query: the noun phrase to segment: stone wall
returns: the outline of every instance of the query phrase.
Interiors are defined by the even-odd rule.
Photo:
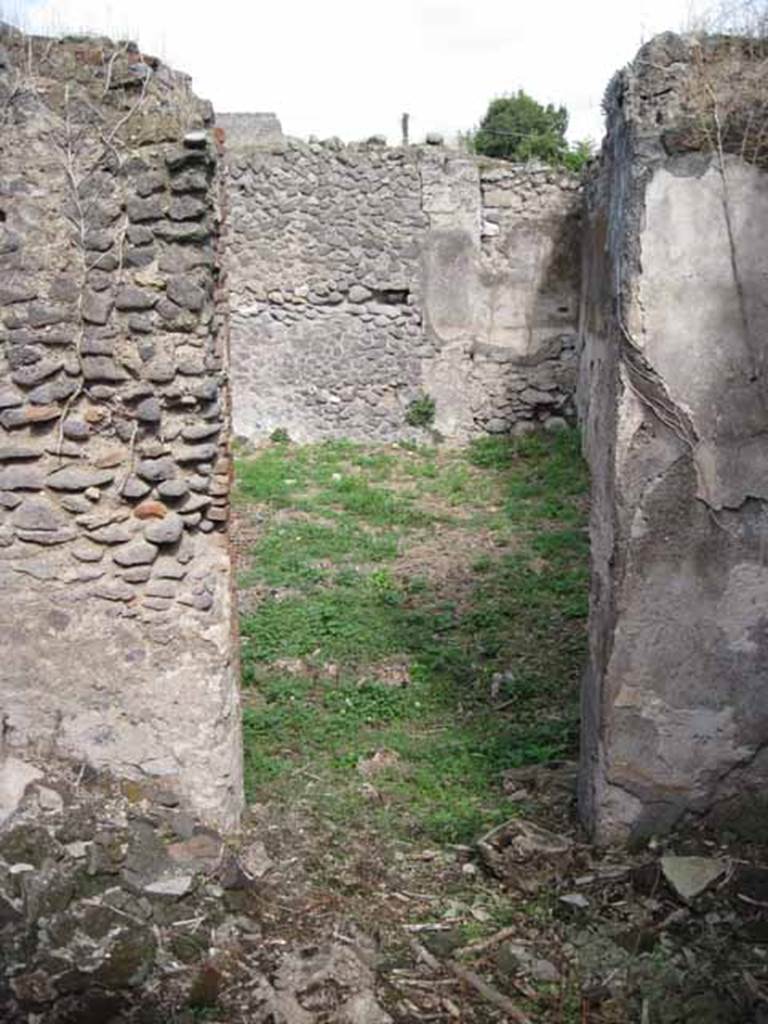
[[[162,1024],[214,1019],[231,1024],[273,1024],[277,1022],[393,1024],[380,999],[388,995],[372,961],[373,940],[359,930],[342,942],[325,914],[307,914],[304,909],[316,890],[304,862],[297,863],[295,833],[305,822],[296,811],[258,805],[235,836],[223,836],[178,806],[161,784],[123,780],[48,758],[38,764],[6,757],[0,779],[0,1019],[5,1024]]]
[[[742,143],[752,119],[748,84],[759,67],[746,43],[724,39],[695,42],[666,34],[644,47],[631,67],[615,79],[608,93],[609,125],[599,174],[590,187],[586,236],[581,402],[586,450],[593,474],[590,660],[584,692],[582,811],[600,839],[640,837],[703,813],[735,824],[764,815],[768,770],[768,590],[765,450],[768,425],[765,367],[768,318],[764,299],[768,282],[768,187],[762,150]]]
[[[345,146],[336,140],[308,144],[275,136],[275,123],[261,115],[221,115],[227,138],[228,200],[231,212],[227,262],[232,314],[232,362],[235,433],[256,441],[280,427],[301,442],[341,436],[366,440],[424,439],[425,433],[407,424],[409,405],[426,394],[435,401],[434,429],[451,441],[461,441],[482,432],[502,433],[569,415],[575,382],[575,331],[579,287],[578,224],[581,197],[578,181],[566,173],[477,160],[435,146],[388,149],[376,142]]]
[[[0,53],[1,173],[0,180],[0,510],[0,700],[3,750],[60,755],[135,778],[161,777],[206,819],[228,827],[237,821],[242,795],[239,721],[229,553],[225,531],[230,474],[226,372],[226,319],[217,287],[218,190],[210,108],[194,98],[187,80],[128,45],[117,47],[105,40],[67,41],[27,39],[5,28]]]

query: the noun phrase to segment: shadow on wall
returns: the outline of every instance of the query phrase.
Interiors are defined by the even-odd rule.
[[[490,314],[481,340],[472,345],[473,372],[479,382],[479,393],[485,400],[474,413],[475,425],[487,433],[529,433],[537,423],[556,428],[576,419],[573,398],[577,374],[577,329],[580,283],[580,241],[581,211],[572,206],[564,215],[511,221],[495,236],[483,239],[481,253],[481,281],[489,296]]]

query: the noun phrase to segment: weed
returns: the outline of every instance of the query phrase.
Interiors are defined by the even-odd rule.
[[[490,571],[493,565],[492,559],[488,555],[484,555],[472,562],[472,571],[476,573],[486,573]]]
[[[291,499],[303,483],[306,475],[304,467],[297,462],[282,445],[271,449],[264,450],[255,459],[241,459],[236,462],[237,489],[235,493],[236,500],[244,504],[252,502],[261,503],[268,502],[275,508],[282,508],[291,504]]]
[[[516,450],[519,472],[511,476],[508,489],[507,510],[510,516],[518,517],[526,521],[554,519],[572,523],[582,523],[584,519],[584,506],[577,499],[586,494],[588,481],[585,465],[580,457],[578,432],[571,430],[562,430],[548,436],[537,434],[529,435],[517,441]]]
[[[473,465],[486,469],[502,470],[508,468],[514,458],[516,450],[516,444],[514,440],[507,437],[487,436],[472,440],[468,450],[468,458]]]
[[[409,578],[405,584],[405,588],[408,593],[413,595],[422,594],[430,590],[430,585],[429,580],[423,576],[417,575]]]
[[[404,439],[397,442],[399,448],[414,454],[418,453],[420,447],[417,442],[406,439]]]
[[[410,476],[416,479],[437,479],[440,474],[438,466],[434,459],[430,459],[429,461],[425,460],[406,465],[405,472]]]
[[[434,517],[413,506],[413,501],[381,488],[373,486],[362,476],[343,477],[319,498],[321,503],[337,507],[346,512],[373,525],[382,526],[421,526],[431,522]]]
[[[242,632],[245,642],[243,652],[244,660],[267,661],[308,656],[318,649],[327,660],[348,660],[356,665],[368,658],[381,658],[401,650],[403,634],[409,630],[405,612],[389,592],[382,594],[362,575],[356,585],[336,586],[331,589],[311,592],[303,597],[267,600],[256,613],[243,619]]]
[[[407,408],[405,416],[406,423],[412,426],[419,427],[429,427],[434,421],[436,410],[436,404],[434,399],[430,396],[426,394],[422,394],[410,402]]]

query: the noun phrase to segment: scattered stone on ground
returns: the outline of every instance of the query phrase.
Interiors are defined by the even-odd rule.
[[[478,849],[487,869],[511,886],[530,892],[546,881],[553,882],[561,878],[573,863],[575,848],[573,841],[566,836],[554,833],[532,822],[519,819],[511,819],[478,841]]]
[[[726,872],[727,866],[725,861],[717,858],[697,857],[663,856],[660,862],[661,870],[666,880],[673,889],[684,901],[688,902],[703,892]]]
[[[197,822],[177,798],[157,785],[113,781],[88,769],[51,764],[25,766],[10,758],[5,764],[17,782],[0,834],[0,1019],[9,1024],[109,1024],[194,1024],[203,1010],[219,1024],[385,1024],[429,1019],[483,1024],[513,1020],[561,1024],[563,1006],[574,1006],[590,1024],[637,1024],[644,1004],[658,1024],[763,1021],[768,1013],[768,869],[759,862],[760,847],[719,847],[704,833],[636,854],[581,846],[557,788],[544,789],[536,807],[547,826],[516,818],[470,845],[428,847],[367,833],[344,833],[300,798],[292,808],[254,804],[241,833],[227,840]]]

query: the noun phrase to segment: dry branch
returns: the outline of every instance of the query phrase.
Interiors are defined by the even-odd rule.
[[[455,950],[454,955],[460,957],[472,955],[483,952],[508,938],[514,937],[519,930],[516,926],[510,926],[502,929],[484,940],[473,943]]]
[[[485,981],[477,974],[451,961],[447,961],[445,966],[461,980],[469,986],[487,1001],[502,1011],[517,1024],[533,1024],[532,1020],[510,999],[505,995]]]

